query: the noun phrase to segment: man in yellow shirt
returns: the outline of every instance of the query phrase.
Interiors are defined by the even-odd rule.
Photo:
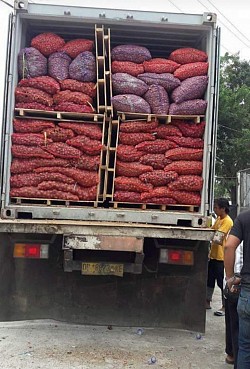
[[[211,246],[208,265],[207,291],[206,308],[211,310],[211,303],[215,285],[216,280],[218,286],[221,290],[222,298],[222,308],[214,313],[215,315],[220,316],[224,316],[225,314],[224,309],[223,283],[224,275],[224,246],[226,242],[227,237],[233,225],[233,221],[228,214],[229,212],[229,203],[227,199],[223,198],[219,198],[214,200],[214,211],[217,216],[217,218],[212,228],[213,229],[221,232],[222,240],[218,240],[218,237],[214,237]]]

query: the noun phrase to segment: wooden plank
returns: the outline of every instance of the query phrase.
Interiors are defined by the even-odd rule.
[[[198,206],[190,205],[184,205],[169,204],[171,205],[163,204],[159,204],[137,203],[119,202],[115,201],[111,201],[111,204],[113,204],[113,208],[116,209],[130,209],[137,210],[135,209],[141,210],[145,210],[149,211],[153,210],[170,211],[168,210],[175,211],[180,211],[194,212],[198,212],[199,208]]]
[[[31,109],[15,108],[15,117],[19,118],[17,117],[28,119],[32,119],[37,118],[45,120],[62,121],[75,121],[78,123],[89,121],[103,122],[104,115],[103,114],[93,113],[84,113],[68,112],[64,112],[48,111]]]
[[[54,206],[52,207],[58,206],[75,207],[85,207],[83,206],[90,207],[98,207],[98,205],[103,201],[94,200],[96,201],[83,201],[81,200],[77,201],[71,200],[55,199],[35,198],[14,197],[11,197],[11,202],[12,204],[21,205],[29,205],[50,206]]]
[[[118,111],[117,113],[118,117],[119,117],[124,121],[136,119],[137,120],[139,119],[143,119],[148,121],[157,120],[161,123],[165,123],[168,124],[172,122],[174,120],[191,120],[196,123],[200,123],[201,119],[204,118],[204,115],[169,115],[149,114],[138,113],[124,112]]]

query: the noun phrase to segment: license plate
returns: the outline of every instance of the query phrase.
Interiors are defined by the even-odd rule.
[[[103,263],[87,263],[83,262],[82,265],[81,273],[84,275],[108,275],[123,276],[123,270],[124,272],[123,264]]]

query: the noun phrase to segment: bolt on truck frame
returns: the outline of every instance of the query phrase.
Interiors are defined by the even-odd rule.
[[[2,133],[2,154],[1,211],[0,230],[1,234],[0,261],[1,289],[0,320],[50,318],[94,324],[104,324],[171,327],[205,331],[205,302],[208,245],[214,233],[208,228],[213,197],[214,167],[216,140],[219,58],[219,31],[216,27],[216,14],[206,13],[201,15],[103,9],[30,3],[26,1],[15,1],[15,8],[9,23],[9,39]],[[111,90],[110,48],[123,43],[132,43],[148,47],[155,57],[167,57],[172,50],[182,47],[195,47],[207,52],[209,64],[209,81],[206,97],[208,102],[204,140],[203,176],[204,182],[201,207],[121,207],[112,205],[112,196],[109,192],[111,166],[112,127],[117,124],[117,118],[112,111]],[[96,202],[80,206],[71,203],[14,201],[10,197],[11,134],[13,117],[28,113],[14,108],[14,91],[18,81],[17,56],[20,49],[30,44],[31,37],[43,32],[54,32],[68,39],[81,37],[95,39],[97,66],[98,112],[92,118],[101,124],[107,132],[100,174],[103,184]],[[65,120],[65,115],[55,113],[48,119]]]

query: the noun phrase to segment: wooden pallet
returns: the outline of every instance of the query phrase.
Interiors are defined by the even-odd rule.
[[[37,206],[56,206],[60,207],[62,206],[69,207],[92,207],[97,208],[102,202],[101,200],[95,201],[80,201],[82,200],[76,201],[69,200],[55,199],[31,198],[17,197],[16,197],[11,197],[10,202],[11,204],[20,205],[25,206],[23,205],[30,206],[34,205]]]
[[[109,27],[107,31],[107,34],[104,35],[104,41],[106,50],[106,54],[105,54],[107,61],[105,65],[106,87],[107,99],[106,113],[112,117],[113,115],[112,95],[112,81],[111,52],[111,31]],[[109,103],[110,105],[107,104]]]
[[[109,29],[107,35],[104,33],[108,31],[106,31],[103,26],[100,27],[96,25],[95,28],[95,37],[96,53],[97,75],[97,109],[98,113],[105,113],[109,116],[112,109],[111,105],[111,93],[110,95],[111,82],[110,78],[111,72],[111,63],[109,60],[108,56],[110,52],[110,38]]]
[[[140,120],[153,121],[157,120],[161,123],[169,124],[170,123],[174,120],[191,120],[195,123],[200,123],[202,119],[206,116],[202,115],[165,115],[151,114],[133,113],[127,112],[123,112],[117,111],[118,118],[119,116],[122,121],[133,120]]]
[[[100,26],[95,25],[95,44],[96,50],[97,82],[97,109],[98,113],[103,113],[105,112],[106,100],[106,83],[104,69],[105,71],[105,56],[104,35],[104,26],[98,27]]]
[[[26,118],[24,119],[31,118],[37,118],[45,120],[64,121],[75,121],[78,123],[91,121],[94,122],[101,122],[105,119],[103,114],[91,113],[84,113],[68,112],[48,111],[32,109],[16,108],[15,109],[15,116],[19,118]]]
[[[157,204],[139,203],[135,203],[119,202],[113,201],[109,203],[112,204],[113,208],[116,209],[121,208],[125,209],[129,209],[148,210],[173,211],[199,212],[199,208],[198,206],[190,205],[177,205],[173,204],[169,205],[163,204]]]

